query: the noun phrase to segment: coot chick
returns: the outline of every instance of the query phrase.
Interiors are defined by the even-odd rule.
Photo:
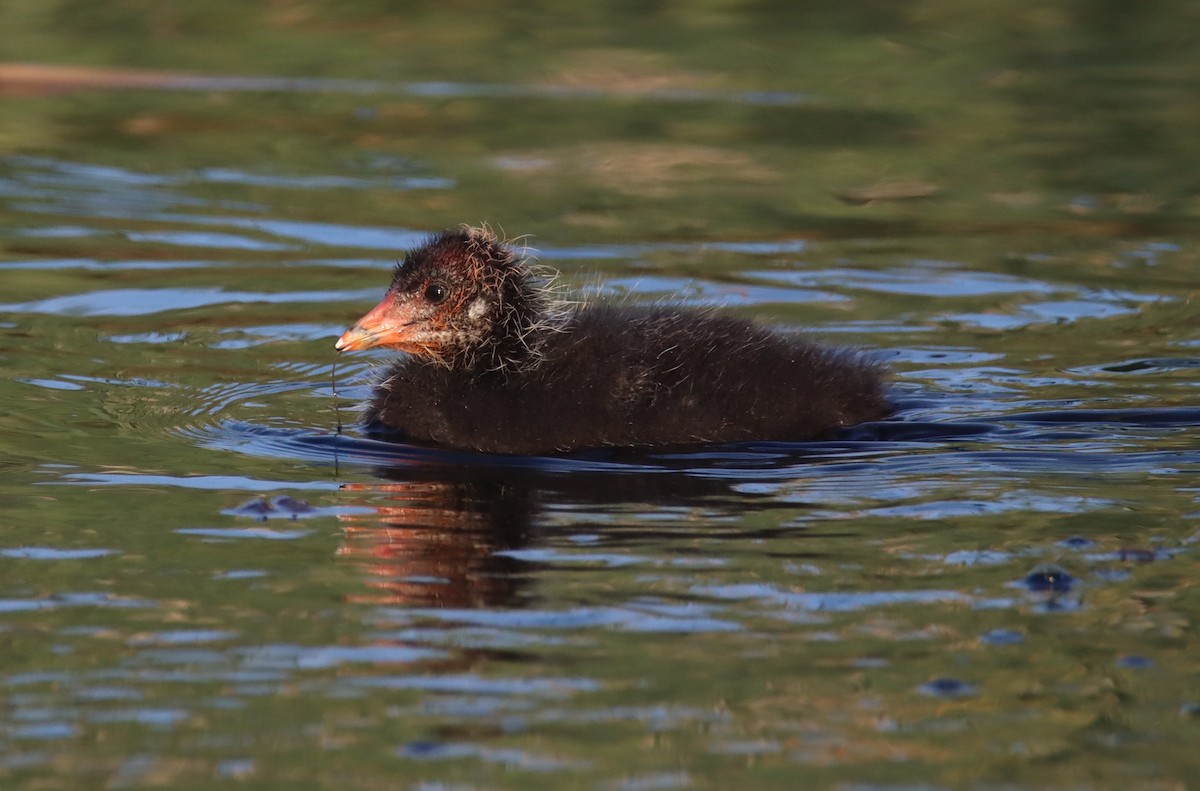
[[[647,447],[761,439],[808,440],[828,435],[836,429],[889,414],[879,367],[852,351],[823,347],[714,310],[667,306],[581,305],[561,300],[529,261],[489,230],[464,226],[433,237],[399,264],[384,299],[337,340],[339,352],[386,346],[408,353],[382,376],[365,410],[366,425],[399,433],[405,440],[494,453],[537,454],[606,446]]]

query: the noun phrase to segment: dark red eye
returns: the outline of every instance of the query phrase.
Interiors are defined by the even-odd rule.
[[[432,304],[436,304],[440,303],[446,298],[448,291],[446,287],[440,283],[429,283],[424,290],[424,296],[427,301]]]

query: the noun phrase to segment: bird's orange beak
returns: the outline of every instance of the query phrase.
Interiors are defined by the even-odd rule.
[[[408,352],[415,322],[410,310],[402,302],[398,303],[396,294],[389,292],[380,303],[365,315],[339,338],[335,348],[339,351],[356,351],[381,346],[394,347]]]

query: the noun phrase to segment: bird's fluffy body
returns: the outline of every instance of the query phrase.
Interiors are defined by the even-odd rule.
[[[366,425],[394,432],[406,440],[495,453],[536,454],[609,446],[648,447],[766,439],[799,441],[824,437],[839,428],[886,416],[889,412],[879,367],[854,351],[827,347],[707,308],[618,306],[609,304],[573,305],[556,300],[523,260],[487,231],[465,228],[443,234],[410,255],[398,270],[384,302],[338,341],[340,350],[387,344],[411,352],[384,372],[365,410]],[[425,295],[437,296],[449,292],[431,305]]]

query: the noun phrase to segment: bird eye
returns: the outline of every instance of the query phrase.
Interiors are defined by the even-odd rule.
[[[443,301],[446,297],[448,293],[446,286],[440,283],[432,283],[427,285],[424,291],[424,296],[427,301],[432,304],[437,304]]]

